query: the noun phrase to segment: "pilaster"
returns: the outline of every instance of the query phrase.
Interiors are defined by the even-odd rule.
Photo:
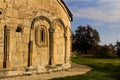
[[[10,68],[10,28],[7,26],[5,26],[4,29],[4,55],[3,68]]]

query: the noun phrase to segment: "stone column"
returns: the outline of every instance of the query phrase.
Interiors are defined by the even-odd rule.
[[[54,65],[54,29],[51,27],[50,26],[49,33],[49,65]]]
[[[9,59],[10,55],[10,30],[6,25],[4,28],[4,55],[3,68],[10,68],[10,57]]]
[[[33,47],[33,41],[30,41],[29,43],[29,47],[28,60],[28,67],[32,66],[32,59]]]
[[[68,62],[66,61],[67,55],[67,37],[65,37],[65,52],[64,63]]]
[[[68,43],[67,35],[68,37],[67,32],[67,27],[66,27],[64,36],[65,38],[65,52],[64,63],[67,63],[67,59],[66,61],[67,57],[67,51],[68,47],[67,44],[68,46],[67,41]]]

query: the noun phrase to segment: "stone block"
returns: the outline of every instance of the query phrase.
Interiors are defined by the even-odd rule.
[[[27,4],[28,0],[15,0],[14,3],[17,4]]]
[[[0,38],[0,43],[4,43],[4,38]]]
[[[10,0],[3,0],[7,3],[10,3],[12,1]]]
[[[27,66],[28,64],[28,51],[24,51],[23,56],[23,66]]]
[[[65,69],[72,67],[71,66],[71,64],[69,63],[65,63],[67,64],[63,64],[62,68]]]
[[[23,43],[23,41],[22,34],[17,32],[16,35],[16,41],[19,43]]]
[[[0,23],[0,30],[3,30],[5,25],[6,24]]]
[[[29,0],[28,2],[28,6],[26,7],[38,8],[39,8],[42,3],[42,1],[40,0]],[[33,6],[33,4],[34,4],[34,5]]]
[[[0,2],[3,2],[5,0],[0,0]]]
[[[3,19],[1,20],[1,24],[4,24],[5,26],[6,21],[7,20]]]
[[[27,71],[22,73],[25,75],[29,75],[33,74],[33,71]]]
[[[14,71],[10,70],[12,71],[8,70],[3,71],[5,70],[1,71],[0,72],[0,77],[7,77],[14,76],[18,76],[22,75],[22,71]]]
[[[4,42],[0,42],[0,48],[3,47],[4,47]],[[2,51],[3,54],[3,51],[4,50],[0,49],[0,53]]]
[[[4,37],[4,35],[3,30],[0,30],[0,39],[3,39]]]
[[[62,65],[61,67],[57,67],[57,70],[62,70]]]
[[[26,9],[27,8],[27,4],[22,3],[24,4],[21,3],[21,4],[16,3],[18,4],[13,4],[13,6],[11,6],[15,9],[19,9],[17,10],[22,9]],[[16,0],[16,1],[17,1],[18,0]]]
[[[24,23],[24,19],[19,19],[19,24],[23,24]]]
[[[12,28],[10,31],[10,36],[11,38],[15,38],[16,36],[15,37],[15,32]],[[12,25],[11,24],[11,26],[12,26]]]
[[[48,48],[47,47],[45,48],[44,46],[42,49],[41,47],[38,51],[37,49],[37,54],[38,64],[44,66],[42,65],[47,65],[48,63],[48,55],[49,57],[48,52]]]
[[[7,11],[6,16],[14,18],[18,18],[18,10],[11,8],[7,8]]]
[[[49,72],[53,72],[59,70],[56,68],[52,68],[54,69],[49,69]]]
[[[26,14],[28,14],[32,15],[32,13],[31,9],[27,9]]]
[[[24,19],[24,25],[27,26],[31,26],[31,23],[32,21],[28,19]]]
[[[2,1],[0,1],[0,8],[1,8],[5,9],[6,7],[6,3]]]
[[[11,53],[16,52],[16,39],[15,38],[11,38],[10,41],[11,46],[10,44],[10,51],[13,52]]]
[[[3,69],[3,60],[0,60],[0,70]]]
[[[20,53],[24,51],[24,44],[22,43],[17,42],[16,47],[18,53]]]
[[[28,27],[24,27],[24,33],[26,36],[26,33],[28,37],[30,33],[30,28]]]
[[[26,17],[28,19],[30,19],[34,18],[34,15],[32,14],[27,14]]]
[[[29,53],[28,52],[28,43],[24,43],[24,47],[23,45],[24,49],[25,54]],[[26,56],[27,56],[27,55],[26,54]]]
[[[15,24],[19,23],[19,19],[15,18],[7,18],[6,21],[6,23],[11,24]],[[15,27],[17,27],[16,25]]]
[[[17,53],[12,53],[12,59],[11,63],[13,67],[18,67],[23,66],[23,61],[24,63],[23,58],[23,53],[21,52],[15,52]]]
[[[25,43],[29,43],[29,34],[24,34],[23,42]]]
[[[40,66],[40,64],[37,68],[37,73],[43,73],[47,72],[47,68],[46,70],[45,66]]]
[[[26,12],[27,11],[23,10],[20,9],[18,14],[20,15],[17,17],[21,19],[26,18]]]
[[[3,61],[4,55],[3,53],[0,53],[0,61]],[[1,48],[1,47],[0,46],[0,48]]]
[[[13,4],[9,3],[7,5],[8,8],[12,8]],[[8,0],[8,1],[9,1],[10,0]]]

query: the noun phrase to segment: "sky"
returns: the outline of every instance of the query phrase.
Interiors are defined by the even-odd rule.
[[[75,29],[80,25],[85,26],[88,24],[94,29],[96,29],[99,33],[101,42],[99,43],[102,45],[107,44],[111,44],[109,43],[115,44],[117,40],[120,41],[120,0],[64,0],[64,1],[72,13],[73,15],[73,22],[71,24],[71,28],[74,33]]]

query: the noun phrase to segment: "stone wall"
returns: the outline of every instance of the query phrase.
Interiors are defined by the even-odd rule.
[[[7,53],[7,57],[8,63],[6,64],[11,64],[5,67],[9,69],[18,68],[32,66],[43,66],[50,65],[65,64],[65,63],[69,64],[70,62],[70,38],[71,34],[70,27],[70,22],[71,18],[65,7],[61,2],[60,0],[0,0],[0,69],[3,69],[4,56],[4,47],[5,49],[4,40],[5,40],[4,33],[4,27],[7,26],[10,30],[10,39],[7,41],[11,44],[7,47],[9,48],[9,52]],[[43,29],[39,27],[41,26],[45,27],[45,40],[44,44],[38,42],[39,38],[39,33],[37,33],[36,29]],[[30,42],[31,40],[31,44]]]

